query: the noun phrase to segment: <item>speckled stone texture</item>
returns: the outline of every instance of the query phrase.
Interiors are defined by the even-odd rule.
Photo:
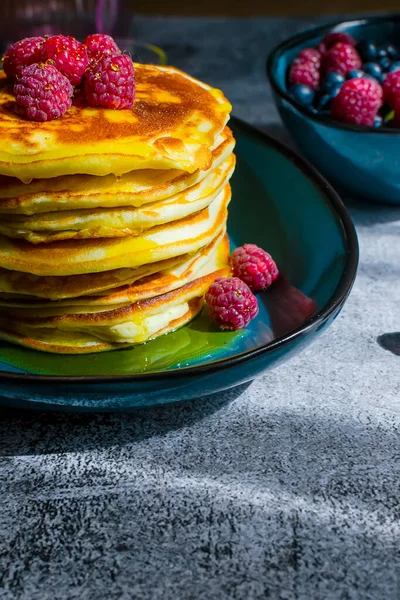
[[[348,201],[360,237],[361,263],[353,293],[336,323],[310,349],[251,385],[205,400],[137,414],[81,416],[2,411],[0,427],[1,466],[0,561],[2,600],[154,600],[248,600],[269,598],[283,600],[397,600],[400,596],[400,333],[400,267],[400,210]],[[223,89],[234,103],[235,113],[284,140],[286,136],[280,125],[264,75],[264,55],[279,40],[313,23],[304,21],[251,19],[247,21],[138,19],[138,37],[166,47],[173,63]]]

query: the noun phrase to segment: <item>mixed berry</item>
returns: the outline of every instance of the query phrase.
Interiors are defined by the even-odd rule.
[[[30,120],[37,121],[43,121],[52,120],[60,117],[71,107],[74,89],[68,78],[58,71],[55,66],[45,63],[41,65],[34,63],[23,69],[21,73],[18,77],[14,86],[17,108],[17,112]]]
[[[252,291],[259,291],[268,287],[277,279],[279,272],[275,263],[270,255],[264,250],[253,244],[247,244],[236,249],[233,253],[231,259],[231,263],[233,275],[239,278],[247,284]]]
[[[88,55],[91,62],[96,62],[101,58],[107,55],[115,55],[122,54],[116,43],[112,37],[106,34],[91,34],[86,37],[84,41],[84,45],[86,46]]]
[[[223,277],[217,279],[210,287],[206,294],[205,298],[210,318],[220,329],[233,331],[245,328],[258,313],[258,306],[257,299],[246,284],[237,277]]]
[[[270,255],[263,249],[253,244],[246,244],[234,251],[231,258],[232,277],[225,277],[217,279],[210,287],[206,294],[205,299],[210,319],[217,327],[223,330],[235,331],[245,328],[258,313],[259,309],[256,294],[263,290],[268,290],[263,296],[263,302],[268,310],[271,328],[276,336],[283,335],[301,325],[315,313],[318,304],[292,285],[279,271],[276,264]]]
[[[258,304],[257,299],[253,292],[260,291],[269,287],[275,282],[279,275],[278,268],[270,255],[264,250],[254,244],[247,244],[234,250],[231,259],[232,277],[225,277],[217,279],[210,287],[205,297],[210,319],[221,329],[234,331],[246,327],[249,323],[258,313]]]
[[[135,93],[135,76],[132,61],[129,55],[121,54],[116,56],[110,55],[103,56],[88,69],[84,79],[84,86],[85,96],[88,104],[95,107],[102,106],[109,108],[120,109],[130,108],[133,104]]]
[[[380,46],[364,39],[358,42],[348,34],[331,32],[314,48],[306,48],[300,51],[288,70],[288,89],[292,98],[315,115],[328,116],[341,122],[377,128],[383,125],[396,127],[400,122],[400,51],[391,44]]]
[[[81,43],[72,36],[55,35],[46,39],[43,45],[43,60],[53,65],[64,75],[68,78],[72,85],[79,86],[89,63],[88,53],[85,45]]]
[[[49,37],[34,37],[21,40],[11,46],[3,58],[3,66],[6,76],[13,84],[17,112],[30,120],[39,121],[49,121],[60,117],[71,107],[74,88],[83,85],[84,97],[90,106],[114,109],[127,109],[132,107],[135,96],[135,74],[132,59],[128,55],[122,54],[112,37],[102,34],[88,35],[82,44],[72,36],[56,35]]]

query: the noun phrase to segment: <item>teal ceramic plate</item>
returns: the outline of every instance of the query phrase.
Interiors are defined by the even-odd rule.
[[[264,247],[274,256],[283,275],[271,288],[259,295],[260,312],[249,328],[239,332],[221,332],[214,329],[204,313],[184,328],[141,346],[107,353],[82,356],[61,356],[42,353],[6,344],[0,344],[0,391],[2,403],[14,406],[78,411],[121,410],[185,400],[220,391],[251,380],[301,350],[332,322],[339,312],[349,293],[355,277],[358,259],[358,248],[355,230],[344,206],[334,191],[309,164],[271,138],[240,121],[232,119],[231,123],[237,142],[237,168],[232,181],[233,197],[230,208],[229,230],[233,247],[250,241]]]

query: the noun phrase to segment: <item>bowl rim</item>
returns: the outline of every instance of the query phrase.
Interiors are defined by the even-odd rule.
[[[330,209],[333,217],[341,228],[345,250],[345,260],[342,273],[338,284],[329,301],[310,318],[300,326],[286,334],[252,349],[221,359],[217,359],[201,365],[178,368],[169,370],[129,375],[108,375],[102,376],[90,375],[49,375],[15,372],[11,372],[0,370],[0,383],[25,382],[31,385],[38,385],[52,382],[70,384],[132,382],[152,382],[165,379],[169,381],[183,377],[211,374],[217,371],[228,369],[256,358],[262,355],[269,354],[291,343],[306,334],[316,330],[341,308],[349,295],[356,276],[359,257],[359,247],[355,227],[344,204],[334,189],[323,177],[313,165],[284,144],[271,136],[236,117],[232,117],[232,122],[249,134],[275,150],[298,168],[302,173],[318,190]]]
[[[271,86],[275,93],[287,102],[298,112],[315,122],[335,129],[341,129],[365,134],[367,133],[395,135],[400,135],[400,128],[396,129],[385,127],[376,128],[353,124],[343,123],[326,116],[316,115],[308,111],[306,108],[295,102],[287,91],[283,90],[276,80],[273,71],[275,65],[285,52],[306,41],[311,38],[324,34],[331,31],[341,31],[349,26],[357,26],[376,23],[377,24],[387,21],[396,21],[400,22],[400,12],[370,16],[361,16],[339,21],[335,20],[318,26],[309,28],[282,41],[273,48],[268,55],[266,61],[266,72]]]

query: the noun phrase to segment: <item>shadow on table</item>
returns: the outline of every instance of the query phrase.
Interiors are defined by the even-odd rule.
[[[377,340],[379,345],[384,349],[389,351],[396,356],[400,356],[400,332],[393,332],[387,333],[378,336]]]
[[[126,413],[99,413],[77,414],[33,411],[7,408],[0,408],[0,456],[33,455],[62,452],[72,452],[136,442],[152,437],[165,435],[171,431],[192,425],[218,411],[243,394],[251,383],[246,383],[225,392],[186,402],[151,408],[140,409]]]
[[[126,453],[93,458],[60,456],[32,464],[32,470],[22,464],[19,477],[7,484],[8,496],[5,513],[15,504],[12,526],[7,528],[8,566],[5,577],[17,591],[40,577],[47,570],[52,592],[57,584],[74,586],[77,563],[91,565],[80,579],[101,598],[111,581],[137,583],[141,573],[164,598],[172,598],[164,590],[183,590],[178,598],[193,589],[184,573],[202,573],[203,598],[328,598],[327,590],[339,591],[335,598],[398,598],[398,508],[400,469],[396,422],[352,418],[344,404],[341,411],[314,412],[311,406],[297,409],[265,404],[252,405],[252,410],[236,411],[185,438],[159,439],[137,452],[132,443]],[[91,419],[94,427],[102,424],[101,435],[117,421],[121,427],[127,417],[126,433],[117,435],[114,444],[138,439],[134,415]],[[59,445],[60,450],[74,449],[73,439],[92,435],[83,418],[72,419],[67,436]],[[65,436],[65,429],[53,424],[47,434],[48,421],[43,419],[37,433],[52,441],[58,433]],[[302,595],[280,595],[282,589],[297,590],[301,584]],[[194,421],[177,415],[181,426]],[[253,595],[253,582],[258,581],[260,594]],[[7,439],[16,437],[14,420]],[[158,433],[170,428],[155,426]],[[78,428],[74,435],[70,428],[75,424]],[[63,588],[67,597],[72,588]],[[181,412],[174,406],[171,414]],[[30,451],[28,438],[24,448]]]
[[[398,226],[390,225],[392,223],[400,220],[400,204],[397,206],[375,202],[359,196],[351,196],[346,192],[338,190],[340,196],[347,207],[356,226],[371,227],[377,224],[388,224],[388,228],[384,232],[390,235],[392,233],[398,235],[399,231]]]

